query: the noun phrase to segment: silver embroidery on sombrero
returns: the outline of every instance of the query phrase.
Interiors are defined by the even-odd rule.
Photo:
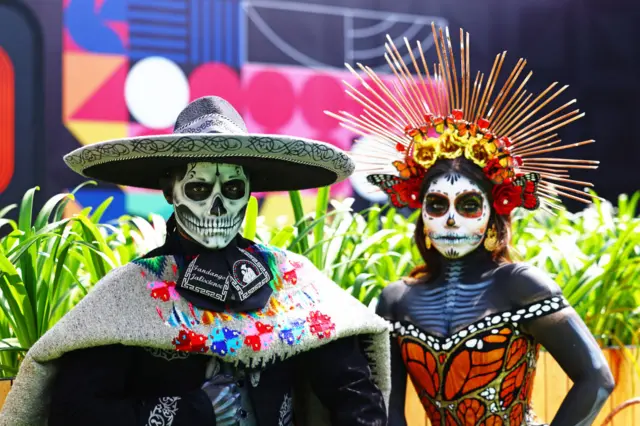
[[[153,409],[145,426],[171,426],[178,411],[178,401],[182,398],[178,397],[163,397],[159,399],[159,403]]]

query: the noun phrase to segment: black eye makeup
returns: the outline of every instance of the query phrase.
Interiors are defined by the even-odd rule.
[[[440,217],[447,213],[449,209],[449,199],[445,195],[437,193],[430,193],[426,195],[424,203],[424,207],[428,215],[436,217]]]
[[[245,194],[246,188],[245,181],[238,179],[233,179],[222,184],[222,195],[226,198],[230,199],[235,200],[242,198]]]
[[[207,199],[210,195],[213,189],[213,185],[208,183],[202,182],[190,182],[185,185],[184,190],[187,197],[195,201],[201,201]]]
[[[483,212],[483,201],[482,194],[476,191],[469,191],[461,194],[456,197],[455,204],[455,208],[458,213],[464,217],[471,218],[477,218],[481,216]]]

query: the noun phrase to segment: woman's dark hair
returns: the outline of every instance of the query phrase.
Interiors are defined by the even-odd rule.
[[[420,190],[419,199],[423,200],[429,185],[434,178],[450,173],[458,173],[466,177],[476,184],[484,191],[488,198],[491,207],[493,203],[492,190],[494,185],[484,174],[481,168],[471,161],[463,157],[458,157],[451,160],[439,160],[429,169],[424,178]],[[424,224],[421,214],[416,223],[414,238],[424,263],[416,267],[410,274],[410,282],[416,280],[425,281],[438,274],[441,266],[442,256],[433,248],[427,249],[425,241]],[[511,257],[509,251],[509,246],[511,242],[511,220],[509,216],[497,215],[492,207],[488,227],[495,225],[497,233],[498,243],[496,248],[492,253],[493,260],[497,263],[511,263]],[[481,247],[477,249],[485,249]]]

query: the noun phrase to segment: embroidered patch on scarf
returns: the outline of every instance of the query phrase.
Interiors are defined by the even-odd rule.
[[[274,289],[274,294],[264,308],[249,312],[215,312],[199,309],[190,303],[181,303],[181,297],[175,289],[177,282],[156,280],[147,284],[151,297],[161,302],[156,308],[159,316],[166,325],[179,329],[172,343],[175,349],[180,352],[203,353],[212,352],[223,358],[235,357],[243,347],[248,347],[254,352],[264,351],[277,341],[293,346],[301,342],[306,335],[316,339],[326,339],[335,334],[335,325],[330,316],[314,308],[319,302],[318,291],[312,283],[296,291],[295,286],[298,281],[298,271],[303,267],[302,263],[290,260],[284,252],[256,244],[250,251],[249,255],[259,257],[262,262],[257,263],[268,267],[269,271],[256,271],[248,277],[247,281],[261,280],[265,275],[270,278],[269,285]],[[245,324],[242,329],[237,329],[228,324],[231,320],[242,320]],[[204,334],[195,330],[196,326],[208,326],[208,331]],[[284,293],[280,293],[286,283],[295,288]],[[239,272],[235,280],[240,281],[243,273]],[[159,261],[146,262],[156,266]],[[238,265],[237,270],[242,271],[242,265]],[[170,307],[162,306],[170,303]],[[174,274],[178,274],[174,267]]]

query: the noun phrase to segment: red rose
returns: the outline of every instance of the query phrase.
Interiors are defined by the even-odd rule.
[[[504,215],[509,215],[513,209],[522,205],[522,187],[508,184],[495,185],[492,191],[493,199],[494,199],[493,204],[497,214]]]
[[[413,178],[403,179],[392,187],[399,202],[394,204],[398,207],[402,207],[405,205],[412,209],[416,209],[421,208],[422,204],[418,198],[422,181],[422,176]]]

